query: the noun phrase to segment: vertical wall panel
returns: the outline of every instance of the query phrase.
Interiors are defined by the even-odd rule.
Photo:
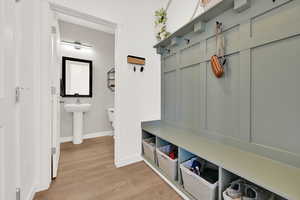
[[[208,131],[212,131],[225,136],[236,137],[238,136],[239,118],[238,119],[239,97],[239,55],[235,53],[235,55],[228,57],[228,63],[225,68],[225,72],[223,77],[219,79],[215,77],[211,69],[210,63],[207,64],[207,127]]]
[[[207,69],[206,65],[207,65],[205,62],[200,64],[200,85],[198,89],[196,90],[200,92],[200,102],[198,103],[200,107],[199,106],[199,111],[197,115],[200,120],[201,121],[197,121],[196,128],[196,129],[200,131],[200,132],[207,129],[207,123],[206,119],[207,111],[207,95],[206,97],[207,91]]]
[[[164,116],[166,121],[174,122],[176,119],[176,77],[176,71],[172,71],[164,74],[164,92],[165,90],[164,97],[165,104],[164,109]]]
[[[194,65],[192,66],[181,69],[181,84],[180,111],[181,115],[180,113],[181,118],[180,119],[182,126],[188,129],[191,129],[196,130],[197,128],[197,124],[199,124],[200,120],[200,115],[199,117],[200,109],[200,101],[201,103],[200,94],[200,65]]]
[[[240,73],[239,94],[239,98],[238,96],[239,102],[239,135],[238,133],[239,139],[246,141],[244,142],[250,142],[250,137],[251,137],[250,133],[251,125],[250,126],[251,118],[251,110],[250,112],[251,106],[251,56],[251,52],[250,50],[240,51],[240,57],[239,55],[240,63]]]
[[[240,46],[240,40],[239,25],[237,25],[225,31],[224,31],[223,35],[225,39],[225,54],[229,54],[238,51]],[[207,39],[206,44],[207,45],[206,49],[207,55],[211,56],[215,54],[216,54],[216,37],[211,37]]]
[[[300,4],[286,4],[283,6],[278,8],[252,19],[252,28],[251,26],[253,42],[256,43],[269,42],[267,41],[277,40],[283,37],[287,37],[299,33],[300,29],[300,14],[299,16]]]
[[[239,50],[240,40],[240,34],[239,30],[240,26],[238,25],[235,26],[224,32],[225,44],[225,52],[226,54],[238,51]]]
[[[163,66],[164,72],[166,72],[176,69],[178,65],[177,61],[177,57],[176,54],[172,54],[168,56],[167,56],[164,61],[164,68]]]
[[[181,61],[181,66],[187,66],[201,62],[205,57],[205,44],[206,43],[202,42],[186,48],[182,50],[180,55]]]
[[[211,55],[211,56],[216,54],[216,41],[215,37],[210,37],[212,38],[208,38],[206,41],[206,53],[207,55]]]
[[[4,41],[3,41],[5,37],[4,38],[4,34],[3,31],[0,31],[0,45],[1,43],[0,48],[0,98],[3,97],[4,93],[4,54],[3,50],[4,46],[3,48]],[[3,22],[4,17],[2,16],[1,16],[2,14],[0,13],[0,27],[4,27]],[[0,8],[1,10],[1,6]]]
[[[251,59],[252,65],[252,119],[252,138],[254,143],[260,144],[288,151],[300,155],[300,147],[299,143],[300,139],[299,129],[300,119],[300,108],[299,104],[300,100],[299,79],[300,71],[299,63],[300,41],[300,36],[292,38],[286,39],[259,47],[252,50],[252,55]]]

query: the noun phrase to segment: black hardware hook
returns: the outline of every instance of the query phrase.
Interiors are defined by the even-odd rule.
[[[187,45],[190,43],[190,39],[186,38],[183,39],[185,40]]]

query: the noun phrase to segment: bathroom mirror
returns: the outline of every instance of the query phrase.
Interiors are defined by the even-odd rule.
[[[67,57],[63,57],[62,60],[62,89],[61,96],[66,97],[92,97],[92,62],[93,61],[74,58]]]

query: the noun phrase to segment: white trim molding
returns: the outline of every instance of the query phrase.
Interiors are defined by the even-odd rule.
[[[118,168],[126,166],[132,164],[139,162],[143,160],[141,156],[139,155],[135,155],[130,157],[129,157],[125,159],[119,161],[115,161],[115,166]]]
[[[112,34],[114,34],[117,26],[116,23],[108,21],[108,20],[98,18],[91,15],[85,14],[69,8],[51,2],[50,5],[51,9],[55,12],[56,12],[58,19],[64,21],[83,26],[101,31]]]
[[[48,186],[40,187],[36,187],[35,189],[35,193],[41,192],[49,189],[50,187],[50,183]]]
[[[26,196],[26,200],[33,200],[35,195],[37,191],[36,192],[36,188],[32,187],[34,188],[31,188],[30,193],[29,191],[27,198]]]
[[[97,132],[93,133],[83,134],[83,139],[88,139],[100,137],[107,136],[113,136],[113,133],[115,132],[111,131],[104,131],[100,132]],[[73,136],[70,136],[66,137],[60,137],[60,143],[71,142],[73,140]]]

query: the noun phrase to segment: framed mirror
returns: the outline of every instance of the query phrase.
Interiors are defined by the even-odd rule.
[[[61,96],[64,97],[92,97],[92,61],[68,57],[63,57],[62,60],[62,87]]]

